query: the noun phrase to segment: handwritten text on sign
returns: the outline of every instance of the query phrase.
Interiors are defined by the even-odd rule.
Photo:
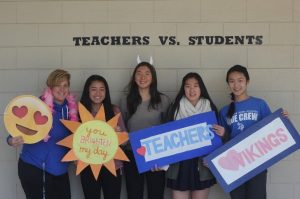
[[[155,166],[163,166],[168,164],[195,157],[199,157],[207,154],[218,147],[222,144],[221,139],[211,130],[211,126],[217,123],[214,111],[196,115],[180,120],[171,122],[158,126],[153,127],[128,134],[129,136],[132,148],[137,164],[139,172],[141,173],[151,169]]]
[[[82,124],[76,131],[75,135],[74,133],[73,149],[76,155],[81,161],[92,164],[102,164],[111,160],[114,156],[118,148],[118,138],[113,128],[106,123],[102,121],[97,120],[93,120]]]
[[[230,191],[252,177],[263,171],[281,159],[299,148],[299,138],[298,134],[291,124],[288,119],[282,117],[280,111],[277,112],[269,116],[243,132],[228,143],[214,152],[206,158],[209,166],[217,178],[217,179],[226,191]],[[297,133],[291,134],[291,131]]]

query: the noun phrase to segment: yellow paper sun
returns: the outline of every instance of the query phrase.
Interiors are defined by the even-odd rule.
[[[77,161],[76,176],[85,168],[90,165],[92,171],[96,180],[98,177],[103,164],[113,175],[117,176],[114,159],[118,160],[129,161],[125,154],[119,146],[128,140],[128,134],[125,132],[115,132],[115,128],[117,125],[120,115],[120,113],[114,116],[113,118],[106,122],[104,108],[102,105],[95,118],[80,102],[79,105],[79,112],[82,123],[68,120],[61,120],[62,123],[73,133],[56,144],[70,148],[71,150],[63,157],[62,162]]]

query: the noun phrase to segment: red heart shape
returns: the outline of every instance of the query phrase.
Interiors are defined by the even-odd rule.
[[[23,118],[28,112],[28,110],[26,106],[17,107],[19,106],[14,106],[12,109],[13,114],[19,118]]]
[[[45,124],[48,120],[48,117],[46,116],[42,116],[41,112],[40,111],[36,111],[34,114],[34,118],[35,122],[37,125],[41,125]]]
[[[218,161],[219,165],[223,168],[228,170],[232,170],[235,171],[239,169],[239,165],[243,166],[244,165],[240,162],[241,160],[240,154],[234,150],[230,150],[225,157],[220,158]]]
[[[137,149],[137,153],[142,156],[145,156],[146,150],[147,149],[143,146],[141,146],[141,147]]]

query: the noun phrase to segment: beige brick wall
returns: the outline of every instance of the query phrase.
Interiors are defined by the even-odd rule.
[[[72,74],[71,87],[79,96],[85,80],[90,75],[96,73],[106,77],[110,86],[113,102],[117,104],[128,82],[138,54],[146,61],[153,55],[158,73],[159,89],[174,98],[183,77],[187,72],[195,71],[201,74],[216,104],[220,107],[229,102],[225,76],[227,68],[234,64],[241,64],[249,67],[251,82],[249,88],[249,94],[266,99],[273,110],[284,106],[290,113],[290,117],[297,128],[300,129],[300,4],[300,0],[141,0],[94,0],[90,1],[80,0],[0,0],[0,189],[0,199],[25,199],[24,194],[17,177],[17,160],[20,149],[16,150],[6,145],[5,141],[7,134],[3,125],[3,110],[12,97],[22,94],[30,94],[39,95],[45,84],[45,79],[50,71],[59,67],[69,70]],[[300,195],[300,153],[296,152],[270,168],[268,176],[268,199],[298,199]],[[258,46],[252,45],[213,46],[203,45],[189,46],[187,37],[199,35],[263,35],[263,44]],[[106,36],[150,36],[150,44],[145,46],[103,46],[75,47],[72,38],[76,36]],[[74,165],[70,169],[73,199],[83,198],[78,178],[74,174]],[[175,36],[181,45],[161,45],[157,36]],[[210,199],[229,198],[218,185],[211,189]],[[166,199],[171,199],[170,191],[166,190]],[[123,184],[122,199],[126,196]]]

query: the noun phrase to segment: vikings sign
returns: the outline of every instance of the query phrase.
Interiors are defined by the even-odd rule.
[[[298,149],[300,145],[300,138],[297,131],[292,124],[289,119],[281,115],[282,109],[280,109],[249,128],[221,147],[216,150],[205,158],[204,159],[222,187],[227,193],[271,166],[285,157]]]

